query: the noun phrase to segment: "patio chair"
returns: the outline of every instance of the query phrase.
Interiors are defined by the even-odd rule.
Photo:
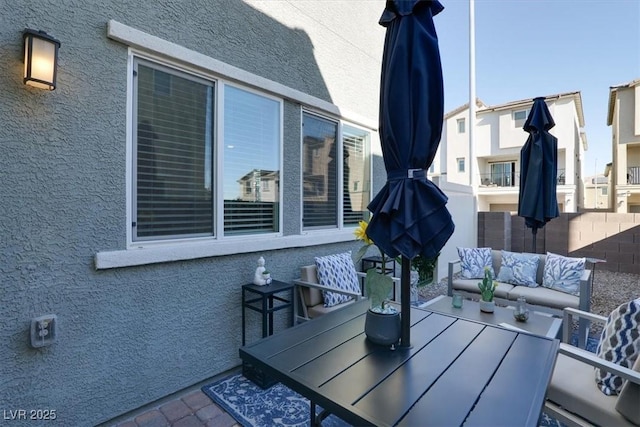
[[[363,296],[361,292],[357,292],[325,286],[320,284],[318,278],[316,265],[309,265],[301,267],[301,278],[294,280],[297,295],[295,298],[295,317],[296,323],[303,321],[309,320],[344,307],[358,300]],[[324,307],[324,301],[322,291],[328,291],[351,297],[351,300],[329,307]],[[358,273],[359,277],[364,273]]]
[[[325,314],[342,308],[364,297],[364,287],[362,284],[360,293],[326,286],[320,284],[318,278],[316,265],[308,265],[301,267],[301,278],[294,280],[297,295],[295,298],[294,310],[296,323],[316,318]],[[351,300],[329,307],[325,307],[322,291],[328,291],[352,297]],[[357,272],[358,277],[362,280],[366,278],[366,273],[362,272]],[[397,285],[401,279],[393,277]]]
[[[570,308],[565,308],[563,322],[563,341],[560,345],[559,352],[551,382],[548,388],[544,411],[569,426],[636,426],[640,425],[640,357],[636,362],[632,370],[603,359],[584,349],[575,347],[569,344],[571,337],[571,328],[574,318],[585,318],[593,322],[607,323],[606,317]],[[609,396],[600,391],[595,380],[595,368],[610,372],[626,380],[620,394]]]

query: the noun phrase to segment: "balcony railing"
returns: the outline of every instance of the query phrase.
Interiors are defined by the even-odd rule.
[[[480,186],[485,187],[515,187],[519,186],[520,175],[519,171],[515,173],[508,172],[504,173],[490,173],[480,174]],[[565,185],[565,169],[557,169],[556,185]],[[638,167],[638,172],[639,182],[640,184],[640,167]]]
[[[636,166],[634,167],[630,167],[628,168],[627,179],[627,184],[636,185],[640,184],[640,166]]]

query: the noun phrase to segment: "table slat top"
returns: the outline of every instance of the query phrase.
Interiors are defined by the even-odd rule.
[[[536,425],[543,405],[546,388],[551,377],[558,345],[557,340],[502,328],[447,314],[417,309],[411,309],[411,348],[393,350],[370,343],[364,335],[365,312],[368,307],[365,301],[281,332],[241,348],[239,353],[243,359],[257,366],[284,384],[354,425],[485,425],[489,424]]]

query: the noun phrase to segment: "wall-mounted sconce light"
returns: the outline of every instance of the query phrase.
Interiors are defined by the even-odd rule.
[[[23,34],[24,44],[24,84],[44,89],[53,90],[56,88],[58,51],[61,43],[43,31],[38,31],[30,29],[25,29]]]

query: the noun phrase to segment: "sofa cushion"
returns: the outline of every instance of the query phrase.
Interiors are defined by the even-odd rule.
[[[314,319],[323,315],[343,308],[355,302],[355,300],[351,300],[344,303],[335,305],[331,307],[325,307],[324,304],[320,304],[310,307],[308,307],[307,312],[309,318]]]
[[[359,293],[360,289],[357,273],[351,255],[351,251],[343,253],[330,255],[322,257],[315,257],[319,283],[324,286]],[[330,307],[351,300],[351,296],[346,295],[329,291],[323,291],[324,307]]]
[[[502,256],[501,265],[496,280],[498,281],[520,286],[537,287],[536,277],[538,268],[539,258],[537,255],[533,255],[521,253],[516,253],[502,250]]]
[[[509,291],[508,300],[515,301],[521,296],[526,298],[527,303],[549,307],[560,310],[564,309],[566,307],[579,308],[579,297],[573,295],[542,287],[531,288],[522,286],[515,286]]]
[[[495,277],[495,273],[492,264],[492,255],[491,248],[462,248],[458,247],[457,249],[461,264],[461,273],[462,277],[467,279],[482,278],[484,277],[484,271],[485,267],[489,267],[491,271],[492,277]]]
[[[617,397],[613,396],[607,396],[601,393],[598,388],[593,386],[593,366],[579,361],[566,355],[558,354],[551,381],[547,390],[547,398],[567,410],[579,415],[595,424],[605,426],[631,426],[632,424],[621,415],[615,408]]]
[[[479,294],[480,292],[478,287],[479,279],[466,279],[458,278],[453,280],[452,284],[454,289]],[[494,292],[494,297],[500,298],[507,299],[509,293],[514,287],[513,285],[505,283],[498,282],[498,286],[496,288]]]
[[[640,385],[626,380],[617,399],[615,409],[630,421],[640,426]],[[638,357],[633,367],[633,371],[640,372],[640,357]]]
[[[547,253],[542,284],[543,286],[549,288],[574,295],[579,295],[580,289],[580,280],[585,268],[586,258],[578,258],[566,257],[548,252]]]
[[[632,368],[640,353],[640,298],[621,305],[608,316],[606,324],[602,332],[600,342],[595,353],[600,357],[627,368]],[[602,392],[608,395],[619,394],[623,384],[623,379],[618,376],[596,368],[596,381]]]

